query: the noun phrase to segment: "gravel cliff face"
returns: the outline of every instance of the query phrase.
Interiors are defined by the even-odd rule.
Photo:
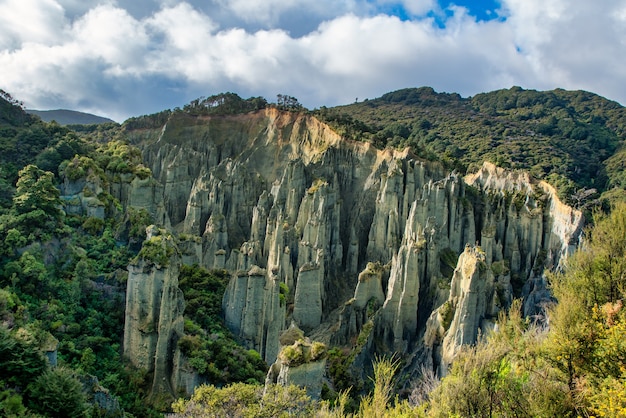
[[[381,351],[398,351],[408,356],[410,369],[423,363],[443,370],[461,344],[474,342],[480,329],[485,331],[514,296],[525,296],[527,315],[539,313],[546,296],[542,271],[557,267],[565,255],[575,246],[583,223],[581,214],[560,203],[550,185],[532,182],[526,175],[504,171],[486,163],[480,172],[465,179],[435,163],[423,161],[406,151],[378,150],[367,144],[344,141],[326,125],[307,115],[268,109],[246,115],[198,118],[177,112],[159,129],[130,132],[157,180],[148,187],[131,187],[120,200],[151,209],[176,234],[180,234],[178,262],[197,263],[208,268],[225,268],[233,274],[222,304],[227,325],[247,347],[257,349],[269,364],[275,361],[280,350],[279,336],[293,320],[305,333],[330,344],[351,344],[369,320],[374,323],[363,352],[365,357]],[[149,296],[156,280],[143,280],[138,276],[156,273],[132,267],[126,313],[153,312],[158,309]],[[141,338],[141,347],[125,347],[125,352],[137,358],[159,356],[158,338]],[[177,303],[159,304],[162,309],[176,309]],[[171,317],[172,313],[159,312],[159,317]],[[126,318],[140,324],[141,318]]]

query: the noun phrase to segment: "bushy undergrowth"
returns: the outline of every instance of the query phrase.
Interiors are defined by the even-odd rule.
[[[247,350],[237,343],[234,337],[224,324],[221,314],[221,304],[228,280],[227,271],[209,271],[196,265],[193,266],[182,266],[179,278],[179,287],[183,292],[186,304],[184,313],[185,317],[185,336],[179,340],[179,346],[181,350],[189,359],[191,366],[213,384],[220,385],[236,382],[248,382],[263,383],[267,366],[257,351]]]

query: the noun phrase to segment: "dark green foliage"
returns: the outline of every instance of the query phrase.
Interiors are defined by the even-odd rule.
[[[322,108],[314,114],[335,128],[337,132],[350,139],[368,141],[379,147],[410,147],[419,157],[440,161],[461,172],[477,170],[485,159],[503,167],[528,170],[535,177],[548,180],[559,189],[561,196],[566,198],[581,188],[595,188],[600,192],[622,183],[623,173],[622,159],[616,157],[606,161],[616,150],[626,133],[626,110],[620,105],[588,92],[559,90],[540,92],[513,87],[464,99],[455,94],[437,93],[430,88],[406,89],[385,94],[381,98],[330,109]]]
[[[440,270],[445,278],[451,279],[457,264],[458,258],[458,254],[450,248],[445,248],[439,251],[440,265]]]
[[[181,266],[181,272],[179,278],[179,287],[183,291],[186,303],[185,310],[185,336],[179,340],[179,347],[183,353],[189,357],[190,363],[198,372],[206,376],[211,383],[220,385],[233,382],[252,382],[263,383],[267,366],[257,352],[253,350],[246,350],[237,343],[229,330],[225,327],[221,314],[221,303],[228,280],[226,271],[216,271],[210,272],[198,266]]]
[[[303,110],[303,106],[299,103],[297,98],[289,95],[277,94],[277,107],[282,110],[294,111],[298,111]]]
[[[107,131],[112,130],[116,130],[121,126],[115,122],[104,122],[106,123],[88,124],[69,124],[65,126],[78,134],[95,134],[99,132]]]
[[[25,416],[27,410],[23,403],[23,397],[18,393],[11,389],[0,392],[0,413],[2,416],[13,417],[20,417]]]
[[[130,225],[129,234],[129,238],[136,239],[142,241],[146,238],[146,227],[152,224],[153,222],[152,216],[150,214],[146,209],[142,208],[138,209],[131,207],[127,208],[127,213]]]
[[[47,362],[41,353],[38,346],[32,341],[17,338],[14,333],[9,332],[4,326],[0,326],[0,381],[9,386],[23,389],[38,376],[46,370],[47,366]]]
[[[21,108],[20,103],[3,90],[0,95],[0,205],[5,208],[10,206],[13,189],[18,176],[18,171],[26,165],[34,162],[47,171],[55,173],[58,165],[67,154],[70,147],[75,153],[84,145],[70,130],[55,123],[44,123],[37,117],[28,114]]]
[[[87,416],[88,405],[86,403],[86,398],[82,390],[82,385],[71,370],[63,368],[58,368],[47,371],[38,377],[28,386],[29,406],[32,410],[47,416],[58,417],[78,417]]]
[[[323,107],[315,111],[314,115],[332,127],[336,132],[344,137],[344,138],[354,140],[364,140],[369,137],[375,130],[367,125],[363,122],[346,113],[344,113],[335,109]]]
[[[139,260],[143,260],[149,264],[153,264],[162,267],[169,266],[170,257],[175,253],[175,248],[173,242],[173,237],[169,235],[157,235],[145,240],[139,253],[133,261],[134,264],[138,264]]]
[[[152,172],[144,166],[141,153],[130,141],[149,141],[171,117],[171,111],[128,120],[122,129],[116,125],[80,128],[78,134],[54,123],[46,124],[25,114],[15,101],[0,100],[0,206],[0,321],[12,328],[0,331],[0,413],[20,415],[41,396],[45,378],[59,387],[63,377],[51,378],[40,350],[44,335],[52,334],[58,341],[58,358],[61,365],[97,375],[101,383],[120,399],[123,408],[137,417],[155,415],[145,401],[151,376],[124,363],[120,356],[124,316],[125,268],[138,249],[131,246],[145,239],[145,227],[153,221],[147,211],[128,209],[124,216],[120,203],[107,196],[106,220],[73,215],[65,217],[59,211],[55,173],[70,181],[91,179],[104,186],[131,181],[136,176],[149,180]],[[381,98],[334,109],[321,108],[316,114],[348,139],[369,141],[380,147],[411,147],[418,156],[439,161],[462,172],[476,170],[485,158],[505,167],[529,169],[534,176],[550,180],[579,207],[590,207],[607,187],[626,185],[623,142],[626,126],[623,107],[587,92],[536,92],[513,88],[465,99],[453,94],[439,94],[427,88],[391,92]],[[460,379],[448,382],[448,388],[459,387],[459,398],[486,405],[483,401],[491,398],[495,413],[514,411],[513,403],[519,403],[519,415],[544,405],[553,405],[552,416],[568,412],[569,405],[558,398],[567,391],[568,358],[547,352],[540,368],[527,368],[539,357],[524,348],[526,337],[516,337],[514,347],[468,353],[465,364],[480,367],[464,376],[461,368],[453,371]],[[180,285],[186,299],[185,334],[177,343],[194,368],[218,386],[237,381],[262,382],[267,367],[257,352],[240,347],[221,319],[221,302],[228,278],[225,272],[209,272],[197,267],[182,267]],[[610,383],[598,381],[600,373],[619,380],[624,333],[623,318],[612,317],[621,326],[568,327],[554,343],[569,342],[574,348],[592,332],[594,340],[575,355],[571,384],[594,368],[600,372],[587,385],[597,392]],[[589,307],[579,301],[572,306],[584,306],[583,314],[600,316],[592,306],[623,298],[621,256],[593,252],[592,275],[577,277]],[[176,113],[179,118],[167,126],[174,141],[179,131],[197,134],[187,123],[201,123],[204,115],[237,115],[268,106],[263,98],[242,99],[231,93],[196,100]],[[367,343],[373,323],[369,322],[355,341],[356,350],[331,350],[328,365],[336,388],[358,391],[365,386],[349,372],[358,349]],[[149,241],[142,256],[166,264],[174,247],[162,242]],[[455,267],[455,256],[443,249],[439,261],[446,277]],[[301,110],[297,100],[282,95],[284,109]],[[289,301],[290,291],[281,285],[279,296],[282,304]],[[508,266],[493,264],[494,274],[508,274]],[[447,326],[453,311],[444,307],[440,312]],[[533,266],[539,274],[544,266],[540,256]],[[375,314],[377,307],[368,304],[368,316]],[[18,173],[32,161],[38,165],[26,167],[18,183]],[[466,188],[467,205],[475,190]],[[599,228],[595,239],[608,232]],[[63,414],[81,414],[79,408]],[[21,338],[23,328],[30,337]],[[512,204],[521,204],[511,195]],[[559,327],[558,314],[553,324]],[[553,370],[544,365],[549,360]]]
[[[286,302],[289,297],[289,292],[290,294],[289,288],[286,283],[281,282],[279,285],[279,298],[280,304],[281,306],[285,306]]]
[[[236,94],[228,92],[208,97],[201,97],[184,106],[183,111],[191,115],[229,115],[246,113],[267,107],[267,101],[261,97],[253,97],[244,100]]]
[[[58,167],[59,174],[64,178],[74,181],[85,178],[102,177],[104,174],[103,170],[97,164],[93,159],[87,156],[80,156],[76,154],[65,159]]]
[[[350,371],[350,366],[353,360],[350,350],[346,350],[335,347],[328,351],[328,360],[329,364],[328,369],[329,375],[337,391],[345,391],[349,390],[353,393],[357,393],[361,390],[361,385],[357,383],[355,378]]]
[[[185,315],[191,319],[209,333],[220,332],[224,330],[223,322],[221,318],[222,306],[222,300],[229,278],[226,271],[209,271],[196,265],[192,266],[188,266],[182,265],[179,278],[179,288],[183,291],[185,299]]]
[[[136,147],[131,145],[125,140],[116,139],[108,142],[97,148],[94,158],[100,168],[113,177],[113,181],[120,181],[122,176],[126,174],[133,174],[142,179],[150,178],[152,174],[150,170],[143,165],[143,161],[140,150]]]
[[[123,282],[131,254],[116,242],[112,230],[117,228],[114,219],[87,218],[78,216],[63,217],[57,206],[59,193],[54,184],[52,175],[30,165],[22,171],[11,211],[0,217],[0,237],[3,241],[0,263],[0,282],[12,290],[2,290],[0,297],[0,315],[3,321],[16,327],[27,326],[36,334],[51,332],[58,341],[58,359],[61,364],[95,374],[112,385],[112,394],[131,394],[120,399],[123,408],[140,416],[149,416],[151,413],[142,400],[144,394],[132,381],[120,357],[120,345],[123,329],[124,311]],[[4,363],[5,372],[0,371],[1,378],[10,390],[24,390],[27,384],[43,372],[42,368],[32,371],[27,370],[34,351],[44,368],[46,364],[39,352],[39,346],[22,347],[23,343],[14,341],[18,346],[10,348],[12,362]],[[104,175],[99,168],[91,164],[81,176]],[[3,405],[8,401],[19,410],[18,398],[8,393]],[[32,402],[25,398],[24,405]]]
[[[92,151],[93,150],[93,146],[80,139],[73,131],[65,135],[61,138],[54,142],[38,154],[35,161],[38,167],[44,170],[52,172],[56,175],[60,174],[58,170],[59,166],[64,160],[68,160],[72,158],[76,155],[82,155]]]
[[[23,103],[4,90],[0,89],[0,126],[5,124],[14,126],[18,126],[37,120],[35,118],[25,112],[23,108]]]
[[[58,208],[61,204],[60,193],[53,182],[53,174],[49,172],[45,172],[34,165],[28,165],[24,169],[20,170],[17,185],[16,193],[13,199],[15,211],[18,217],[28,215],[36,211],[37,216],[28,216],[30,221],[27,225],[29,230],[35,227],[43,228],[49,225],[55,227],[59,225],[62,220],[63,212]]]
[[[126,120],[122,126],[126,130],[132,130],[149,129],[160,128],[166,123],[172,112],[171,110],[166,110],[154,114],[141,116],[137,117],[133,117]]]

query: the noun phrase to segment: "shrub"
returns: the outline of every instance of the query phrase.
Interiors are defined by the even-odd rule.
[[[0,326],[0,374],[2,380],[6,383],[23,388],[30,382],[46,370],[47,364],[34,342],[18,339],[2,326]]]
[[[304,357],[302,349],[300,345],[299,346],[297,341],[294,345],[284,347],[280,352],[279,357],[282,362],[290,366],[295,366],[304,363]]]
[[[71,370],[63,368],[57,368],[46,372],[37,378],[28,386],[29,404],[29,408],[44,415],[59,417],[77,417],[86,416],[87,409],[86,398],[82,390],[82,386]]]
[[[312,362],[313,361],[315,361],[325,357],[327,349],[326,345],[323,343],[318,341],[314,341],[311,345],[310,353]]]
[[[134,262],[137,263],[141,258],[150,264],[153,264],[159,267],[167,267],[169,264],[170,257],[174,254],[175,250],[173,239],[170,235],[166,236],[158,235],[145,240],[139,253]]]
[[[289,417],[314,416],[315,411],[319,409],[319,404],[309,398],[304,389],[292,385],[285,387],[276,384],[265,388],[261,386],[241,383],[237,383],[221,388],[209,385],[202,385],[196,388],[190,400],[178,399],[172,406],[173,411],[181,416],[216,417]]]
[[[99,218],[93,217],[89,217],[82,223],[82,228],[88,233],[92,235],[96,235],[102,232],[105,224],[104,220]]]
[[[452,309],[452,305],[450,301],[446,301],[439,309],[439,314],[441,315],[442,321],[442,326],[446,332],[449,328],[453,319],[454,315],[454,310]]]
[[[510,270],[508,260],[503,260],[499,261],[496,261],[491,264],[491,269],[493,273],[496,277],[499,276],[508,274]]]

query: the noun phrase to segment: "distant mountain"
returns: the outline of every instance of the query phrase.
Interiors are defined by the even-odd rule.
[[[76,111],[63,109],[51,110],[38,110],[26,109],[27,113],[39,116],[43,121],[48,122],[55,121],[62,125],[68,125],[77,124],[82,125],[91,124],[112,123],[116,123],[113,120],[103,117],[87,113]]]

